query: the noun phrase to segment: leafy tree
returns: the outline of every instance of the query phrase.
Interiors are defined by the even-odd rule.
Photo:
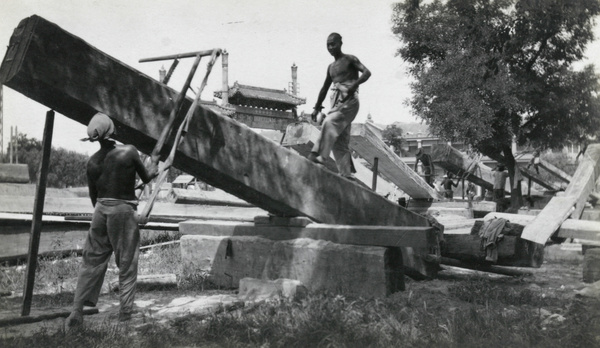
[[[48,186],[53,187],[62,188],[70,186],[86,186],[87,182],[86,169],[88,156],[61,148],[54,148],[53,146],[50,157],[48,180]],[[17,149],[19,162],[28,164],[30,179],[36,181],[39,174],[42,146],[41,141],[34,138],[28,138],[26,134],[19,133],[17,139],[18,144]]]
[[[433,134],[452,141],[459,140],[471,145],[478,151],[506,165],[512,180],[515,172],[515,162],[511,147],[512,140],[543,149],[560,147],[570,141],[579,142],[600,130],[600,100],[598,94],[598,79],[591,65],[575,72],[571,64],[582,59],[585,47],[593,39],[592,26],[594,17],[600,12],[599,0],[541,0],[437,0],[423,5],[417,0],[407,0],[394,6],[392,31],[404,43],[397,53],[410,64],[409,72],[416,79],[412,86],[414,97],[409,101],[415,113],[428,123]],[[523,204],[519,186],[511,194],[513,207]]]
[[[403,131],[398,125],[393,124],[386,127],[383,132],[382,135],[384,143],[389,146],[393,146],[394,152],[399,156],[401,156],[401,146],[403,142]]]

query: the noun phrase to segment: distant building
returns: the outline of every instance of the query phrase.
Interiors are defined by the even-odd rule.
[[[229,116],[238,121],[247,125],[251,128],[285,131],[288,124],[297,121],[298,116],[296,110],[297,107],[306,103],[306,99],[297,96],[297,67],[294,63],[292,67],[292,93],[287,92],[289,91],[240,84],[236,81],[233,86],[228,86],[228,62],[226,51],[223,55],[223,86],[221,91],[214,92],[214,96],[222,101],[220,105],[215,102],[204,102],[203,105],[209,108],[214,109],[221,114]]]

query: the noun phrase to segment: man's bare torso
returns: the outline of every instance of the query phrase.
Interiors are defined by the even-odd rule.
[[[330,76],[333,82],[336,83],[352,82],[357,80],[359,75],[359,71],[355,68],[354,62],[359,60],[355,56],[349,55],[344,55],[332,63],[331,63],[328,70]]]

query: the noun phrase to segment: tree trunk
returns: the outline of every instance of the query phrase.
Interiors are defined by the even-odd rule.
[[[512,152],[511,146],[504,146],[503,151],[505,162],[509,174],[511,191],[511,202],[509,210],[516,212],[523,204],[523,200],[520,180],[515,186],[515,173],[517,169],[517,164]]]

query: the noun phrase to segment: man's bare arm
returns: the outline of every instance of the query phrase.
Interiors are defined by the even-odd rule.
[[[330,75],[329,74],[329,67],[328,69],[324,83],[319,93],[318,98],[313,111],[312,116],[313,120],[315,120],[317,114],[322,108],[322,104],[332,83],[332,79]]]
[[[145,183],[149,182],[158,175],[158,169],[156,165],[151,165],[151,167],[147,170],[143,164],[139,155],[136,149],[132,147],[131,154],[133,160],[135,169],[141,180]]]
[[[87,172],[88,186],[89,194],[93,207],[95,207],[97,200],[98,193],[96,185],[96,177],[95,179],[88,168]]]
[[[361,73],[359,77],[350,87],[348,91],[348,95],[350,96],[354,94],[354,93],[357,89],[359,85],[365,82],[371,77],[371,73],[369,69],[364,66],[359,60],[357,57],[353,56],[349,56],[352,66]]]

